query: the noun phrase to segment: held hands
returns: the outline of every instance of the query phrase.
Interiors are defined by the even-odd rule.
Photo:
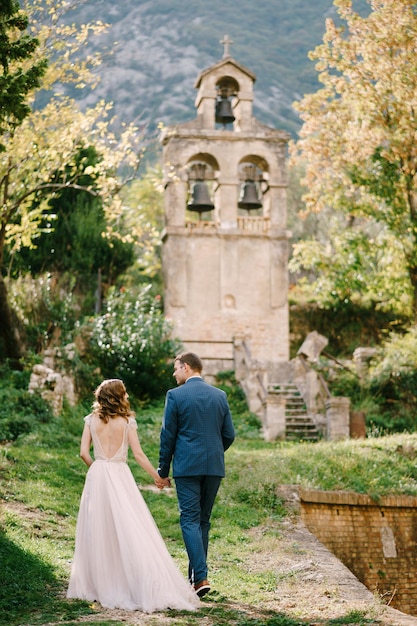
[[[163,478],[159,477],[154,479],[155,485],[161,490],[166,487],[171,487],[171,482],[170,478]]]

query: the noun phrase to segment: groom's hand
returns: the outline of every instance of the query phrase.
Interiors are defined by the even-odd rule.
[[[162,489],[166,487],[171,487],[171,482],[170,478],[162,478],[160,477],[154,481],[156,486],[160,489]]]

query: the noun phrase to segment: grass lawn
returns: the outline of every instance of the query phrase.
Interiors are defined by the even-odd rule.
[[[311,623],[306,616],[298,618],[268,610],[268,602],[273,599],[279,577],[273,567],[259,571],[247,567],[248,554],[255,559],[258,552],[272,550],[280,532],[280,523],[290,514],[280,493],[281,485],[293,485],[330,490],[339,489],[366,493],[374,497],[390,494],[417,495],[417,435],[401,435],[335,443],[327,442],[312,443],[263,442],[255,419],[234,413],[238,439],[226,454],[227,476],[222,485],[213,514],[210,550],[210,580],[227,595],[210,594],[197,614],[166,612],[163,617],[147,618],[146,624],[175,624],[180,626],[230,624],[237,626],[306,626]],[[76,518],[86,470],[78,455],[82,421],[80,412],[74,411],[19,438],[15,443],[0,445],[0,626],[66,625],[80,623],[101,626],[126,626],[126,620],[99,621],[99,607],[80,601],[67,601],[65,595],[74,544]],[[187,562],[178,521],[177,503],[174,489],[161,492],[153,489],[149,477],[136,465],[130,466],[171,553],[185,575]],[[157,465],[159,432],[162,412],[161,404],[139,411],[137,416],[142,446],[153,463]],[[377,624],[363,614],[341,616],[331,624]],[[259,608],[253,616],[242,606]]]

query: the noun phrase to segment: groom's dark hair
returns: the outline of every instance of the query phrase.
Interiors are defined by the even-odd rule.
[[[179,361],[183,364],[187,364],[194,371],[201,373],[203,366],[202,362],[198,355],[194,353],[190,352],[185,352],[180,354],[175,357],[175,361]]]

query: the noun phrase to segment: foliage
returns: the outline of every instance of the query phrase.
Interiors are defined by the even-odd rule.
[[[0,390],[6,389],[10,389],[19,390],[27,389],[29,383],[30,375],[30,370],[16,370],[12,369],[7,361],[0,365]]]
[[[70,84],[79,89],[84,89],[87,85],[94,88],[98,82],[96,71],[101,62],[101,55],[97,52],[92,53],[88,46],[95,37],[103,35],[107,30],[107,25],[97,18],[97,12],[93,14],[92,20],[82,24],[76,24],[74,20],[74,12],[80,5],[79,0],[22,0],[21,4],[29,18],[28,30],[39,39],[39,45],[35,52],[35,58],[40,59],[49,58],[50,62],[42,82],[42,88],[46,93],[46,101],[53,92],[62,94],[64,84]],[[41,105],[45,105],[45,99]]]
[[[291,333],[295,340],[292,350],[294,356],[307,333],[316,330],[329,339],[329,344],[314,367],[323,375],[333,396],[346,396],[351,400],[351,411],[360,411],[364,413],[369,436],[380,436],[384,434],[403,432],[413,432],[417,431],[416,404],[417,364],[416,327],[408,328],[407,318],[394,317],[391,313],[349,304],[323,310],[313,305],[291,307]],[[364,367],[359,374],[352,359],[355,348],[364,346],[374,347],[374,354]],[[334,354],[345,367],[344,369],[329,357]]]
[[[412,381],[410,376],[392,381],[394,385],[386,384],[382,385],[373,383],[370,387],[370,393],[373,393],[376,398],[376,402],[370,406],[368,410],[364,409],[366,420],[366,424],[368,435],[378,437],[398,433],[414,433],[417,429],[417,420],[415,414],[415,407],[416,399],[414,393],[410,391],[409,386],[410,382],[415,385],[416,377],[414,374]]]
[[[294,303],[307,305],[315,302],[319,309],[340,311],[361,308],[370,311],[384,311],[388,315],[398,315],[402,318],[411,316],[412,293],[401,242],[386,228],[364,219],[358,219],[334,208],[326,207],[319,212],[307,212],[303,198],[307,191],[301,182],[305,175],[305,168],[300,165],[289,167],[288,210],[288,225],[292,233],[292,243],[289,269],[291,285],[290,298]],[[357,332],[363,334],[366,329],[364,324],[362,331],[358,327]],[[331,326],[338,323],[336,315]]]
[[[147,275],[157,278],[161,263],[157,258],[160,241],[159,230],[162,221],[161,194],[157,186],[161,175],[150,170],[141,181],[134,181],[123,192],[124,215],[118,226],[119,232],[130,233],[135,243],[125,241],[117,235],[105,236],[106,224],[99,199],[82,190],[70,189],[60,190],[50,201],[51,207],[45,220],[53,221],[54,228],[52,232],[40,234],[36,239],[36,249],[21,249],[10,262],[9,271],[13,279],[7,281],[10,304],[24,326],[25,337],[28,349],[39,352],[53,342],[67,343],[73,341],[75,325],[82,315],[90,315],[100,311],[102,296],[116,280],[117,276],[131,263],[134,255],[138,260],[120,280],[126,288],[144,281]],[[78,360],[72,369],[76,372],[80,393],[85,383],[86,363]],[[78,158],[84,170],[93,156],[91,149],[80,152]],[[152,290],[157,295],[158,281],[153,280]],[[86,391],[91,393],[91,381],[96,378],[91,375]],[[33,278],[28,274],[17,274],[24,270],[28,271],[37,278]]]
[[[160,297],[150,297],[150,285],[144,288],[135,296],[124,290],[110,290],[107,300],[104,314],[94,319],[90,346],[94,360],[100,368],[102,375],[106,378],[118,377],[123,379],[130,393],[142,400],[161,397],[172,385],[172,359],[180,350],[180,344],[176,339],[171,337],[172,327],[164,317],[160,305]]]
[[[63,344],[73,341],[74,329],[80,313],[74,296],[75,282],[74,278],[68,275],[63,276],[48,274],[44,274],[35,279],[27,275],[8,281],[9,298],[14,310],[24,325],[26,343],[29,351],[39,353],[51,344],[58,341]]]
[[[236,379],[233,371],[219,372],[216,376],[216,386],[226,392],[230,409],[233,420],[235,415],[239,417],[234,422],[236,436],[253,437],[260,437],[261,425],[259,418],[248,410],[247,402],[245,394],[242,388]]]
[[[294,358],[299,348],[309,332],[316,331],[325,336],[329,341],[326,351],[333,356],[342,359],[351,359],[356,348],[363,346],[373,347],[379,345],[389,333],[395,330],[400,333],[410,323],[407,317],[396,315],[392,312],[382,310],[371,303],[364,305],[360,302],[337,302],[324,308],[318,306],[313,302],[306,302],[301,299],[297,302],[293,291],[290,295],[294,300],[290,308],[290,329],[292,338],[291,349],[291,354]]]
[[[303,123],[299,140],[292,148],[293,160],[304,162],[306,169],[304,183],[309,191],[305,195],[307,210],[340,209],[349,216],[378,224],[393,236],[405,261],[412,296],[410,305],[414,318],[417,314],[417,206],[415,133],[417,122],[415,105],[417,77],[414,45],[417,34],[417,17],[412,0],[372,0],[369,16],[362,17],[354,11],[350,0],[334,0],[343,26],[338,26],[328,17],[322,45],[318,46],[310,56],[315,62],[322,88],[315,93],[307,95],[297,104]]]
[[[53,419],[52,411],[50,405],[37,394],[27,392],[28,374],[20,372],[17,374],[10,370],[6,364],[1,367],[2,382],[0,389],[0,441],[11,441],[16,439],[21,435],[29,432],[36,428],[37,424],[49,422]],[[21,384],[25,383],[25,389]]]
[[[386,378],[392,376],[396,377],[403,373],[412,373],[417,370],[417,326],[412,326],[404,333],[391,333],[379,348],[378,352],[373,361],[370,371],[370,376],[374,378]]]
[[[12,133],[15,129],[30,114],[30,107],[27,101],[27,96],[34,88],[39,87],[41,77],[45,73],[47,65],[46,59],[41,59],[36,62],[32,59],[40,41],[24,32],[28,25],[28,18],[20,9],[18,0],[3,0],[0,18],[0,63],[1,67],[0,78],[0,138]],[[6,147],[2,140],[0,144],[0,151],[5,151]],[[28,66],[24,66],[26,61]]]
[[[40,232],[34,241],[35,248],[23,248],[13,260],[13,271],[9,270],[9,275],[15,276],[19,272],[30,272],[33,277],[46,272],[56,273],[70,273],[77,282],[77,288],[86,291],[96,282],[99,273],[104,284],[112,284],[119,273],[123,272],[133,261],[133,244],[122,241],[118,236],[106,236],[107,225],[100,199],[86,190],[95,186],[93,175],[84,173],[99,160],[95,148],[81,149],[75,159],[76,167],[79,173],[78,184],[82,189],[64,187],[56,192],[53,197],[48,197],[49,209],[44,211],[44,216],[40,224]],[[65,172],[58,173],[58,179],[64,183],[68,175],[68,166]],[[122,231],[122,223],[117,230]]]
[[[76,345],[80,344],[82,346],[81,351],[76,347],[70,359],[63,358],[63,366],[65,371],[69,372],[73,379],[76,393],[80,403],[83,403],[91,407],[93,395],[92,394],[103,378],[97,359],[91,348],[90,342],[91,338],[91,324],[84,322],[84,324],[75,328],[74,333]],[[88,410],[85,415],[89,412]]]
[[[379,348],[371,363],[366,383],[370,394],[377,402],[378,408],[368,419],[369,427],[379,432],[391,433],[396,432],[414,432],[417,428],[417,421],[415,413],[415,408],[417,400],[416,388],[417,382],[417,330],[414,325],[405,334],[391,333]]]
[[[8,246],[12,255],[25,247],[30,247],[41,232],[51,230],[52,224],[43,220],[50,208],[49,199],[54,193],[71,188],[82,189],[100,200],[108,231],[120,221],[123,211],[120,191],[124,184],[136,175],[142,152],[138,131],[133,125],[127,126],[120,125],[117,133],[110,117],[111,105],[101,102],[83,112],[78,109],[73,101],[54,92],[43,106],[32,111],[15,130],[13,135],[4,136],[5,150],[0,161],[0,190],[2,197],[2,207],[0,211],[0,264],[3,260],[4,246]],[[51,60],[42,82],[43,89],[51,90],[56,83],[72,82],[80,86],[91,79],[91,70],[85,60],[73,60],[80,47],[86,45],[89,34],[103,30],[104,25],[65,26],[59,21],[69,6],[67,2],[35,1],[29,7],[31,29],[40,39],[36,55],[50,56]],[[6,355],[18,359],[25,349],[19,338],[9,304],[2,271],[0,275],[0,327]],[[79,167],[79,155],[84,150],[89,150],[92,145],[97,156],[93,163],[89,162],[84,169]],[[94,66],[97,59],[89,59]]]
[[[85,191],[101,197],[104,213],[110,224],[115,224],[123,212],[121,201],[118,195],[123,183],[117,174],[123,166],[133,176],[138,165],[138,137],[134,128],[127,129],[119,142],[109,128],[110,106],[100,103],[86,114],[74,109],[74,103],[56,98],[41,110],[34,112],[27,121],[23,123],[8,146],[8,159],[4,158],[0,163],[0,168],[8,185],[3,211],[3,223],[7,231],[7,242],[12,253],[32,244],[32,239],[39,234],[45,210],[48,213],[50,192],[73,187],[81,187],[86,173],[94,182],[94,188],[88,183],[82,187]],[[93,145],[100,157],[93,165],[89,165],[83,172],[77,167],[77,158],[81,151]],[[62,181],[59,176],[66,171],[66,180]],[[21,184],[22,178],[26,183],[23,190]],[[16,172],[16,161],[20,166]]]
[[[297,289],[303,297],[316,302],[318,306],[323,308],[340,307],[347,304],[352,305],[359,302],[362,307],[371,307],[403,316],[411,317],[411,286],[406,274],[406,261],[404,257],[401,241],[385,229],[377,229],[368,222],[355,220],[351,225],[343,218],[335,213],[323,216],[327,225],[325,237],[320,238],[316,236],[294,242],[288,270],[298,278]]]
[[[7,301],[7,293],[2,276],[3,255],[7,224],[16,220],[16,207],[8,205],[8,177],[5,173],[3,165],[6,161],[12,162],[7,151],[19,126],[30,113],[30,108],[27,102],[29,92],[39,86],[41,77],[46,68],[46,61],[42,58],[38,63],[32,58],[39,43],[37,39],[21,33],[26,29],[28,21],[26,16],[20,11],[18,1],[8,0],[3,4],[0,19],[0,57],[1,61],[0,86],[0,153],[2,157],[0,161],[0,191],[2,198],[2,206],[0,210],[0,334],[6,354],[17,361],[22,353],[18,328]]]
[[[161,233],[164,227],[164,217],[162,167],[148,167],[145,172],[140,178],[133,181],[123,189],[122,196],[125,206],[129,208],[125,217],[125,230],[134,233],[136,256],[136,261],[128,270],[123,278],[126,287],[139,282],[148,282],[152,279],[153,289],[161,290],[162,283],[161,268]]]

